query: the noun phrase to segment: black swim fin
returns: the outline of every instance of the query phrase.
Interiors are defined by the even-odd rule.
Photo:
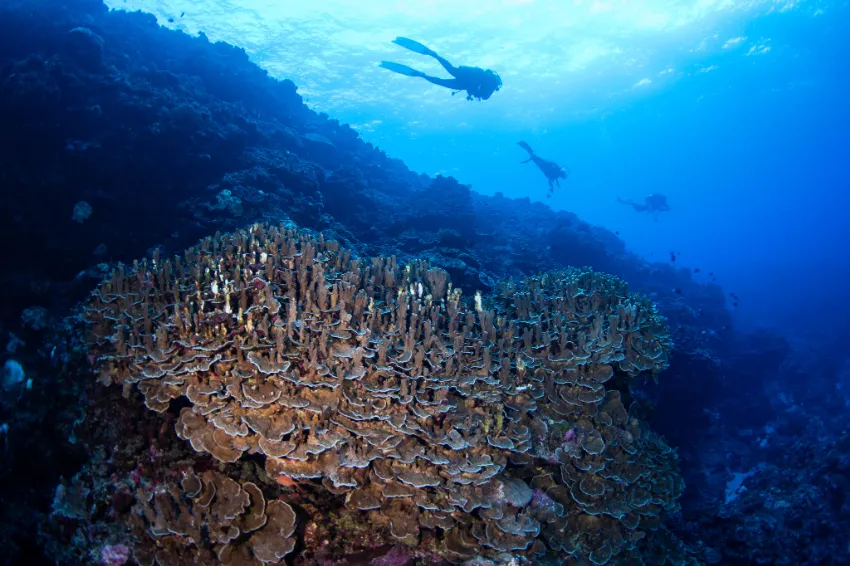
[[[422,72],[414,69],[408,66],[393,62],[382,61],[379,66],[386,69],[399,74],[412,77],[422,77],[426,75]]]
[[[433,56],[436,53],[431,50],[421,43],[411,39],[403,37],[398,37],[392,42],[405,48],[420,54]]]
[[[534,152],[530,145],[523,141],[519,141],[521,142],[517,142],[517,144],[527,151],[530,155],[529,159],[526,160],[520,163],[526,163],[532,160],[534,156]]]

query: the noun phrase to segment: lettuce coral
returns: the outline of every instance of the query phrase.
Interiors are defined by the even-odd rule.
[[[613,383],[665,369],[671,345],[665,322],[649,300],[631,293],[620,279],[581,268],[501,284],[495,293],[466,300],[452,285],[446,272],[421,261],[402,266],[393,258],[354,259],[334,242],[294,229],[255,225],[244,231],[211,237],[171,261],[158,257],[119,268],[92,295],[87,311],[96,370],[103,382],[141,390],[148,408],[164,413],[175,399],[185,399],[175,430],[197,450],[228,464],[247,454],[262,454],[271,479],[317,481],[400,543],[416,545],[422,528],[438,532],[442,555],[454,561],[507,552],[538,556],[556,552],[572,563],[606,564],[616,557],[638,559],[643,538],[660,527],[661,514],[675,509],[683,488],[674,451],[629,412]]]
[[[207,471],[200,476],[189,470],[184,474],[179,486],[175,483],[162,485],[153,490],[140,489],[132,526],[136,540],[133,557],[142,566],[176,566],[196,564],[221,564],[225,566],[261,566],[265,564],[278,564],[294,549],[295,513],[287,503],[279,500],[267,501],[258,486],[250,482],[239,482],[217,472]]]

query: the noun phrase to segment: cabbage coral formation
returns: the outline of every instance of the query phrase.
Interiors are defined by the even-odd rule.
[[[222,462],[236,462],[244,453],[265,455],[265,469],[272,479],[316,480],[403,544],[416,545],[421,528],[439,531],[442,555],[454,561],[504,552],[540,556],[552,551],[575,563],[604,564],[613,558],[637,557],[641,538],[659,526],[660,513],[674,508],[683,488],[672,449],[627,412],[618,390],[605,388],[609,380],[664,370],[671,345],[663,319],[648,300],[628,293],[625,284],[613,277],[578,269],[503,284],[495,295],[464,300],[443,271],[420,261],[401,267],[393,258],[353,259],[334,242],[291,229],[256,225],[245,231],[209,238],[172,261],[155,258],[117,271],[94,293],[87,311],[97,369],[103,382],[139,387],[150,410],[164,412],[175,398],[187,399],[176,426],[179,436]],[[257,564],[273,562],[253,554]]]
[[[180,485],[168,484],[153,491],[139,490],[138,517],[134,525],[138,541],[134,549],[134,557],[140,566],[176,566],[196,564],[221,564],[225,566],[249,566],[255,564],[278,564],[294,547],[295,513],[287,503],[279,500],[266,501],[260,487],[250,482],[238,482],[214,471],[206,471],[200,477],[190,471],[183,475]],[[159,541],[158,546],[151,545],[146,530]]]

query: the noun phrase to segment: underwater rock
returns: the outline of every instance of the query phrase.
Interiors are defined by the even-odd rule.
[[[91,216],[93,210],[90,204],[85,201],[80,201],[74,206],[71,219],[76,222],[81,224]]]
[[[82,68],[88,71],[96,71],[101,67],[102,63],[104,42],[103,38],[86,27],[77,27],[70,30],[67,35],[64,44],[64,52],[72,57],[77,64]]]
[[[26,379],[26,374],[22,365],[17,361],[13,359],[8,359],[4,364],[2,370],[0,373],[0,385],[4,391],[11,391],[22,387]]]

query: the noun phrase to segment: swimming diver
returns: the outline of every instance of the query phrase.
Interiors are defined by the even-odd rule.
[[[549,193],[546,198],[551,197],[554,191],[554,185],[560,186],[559,179],[562,178],[566,179],[568,175],[568,171],[563,168],[553,161],[544,159],[536,155],[530,145],[523,141],[517,143],[529,153],[529,158],[521,163],[533,161],[544,174],[548,180],[549,186]]]
[[[380,67],[406,76],[423,78],[433,84],[454,90],[453,95],[461,91],[467,91],[467,100],[480,99],[486,100],[502,87],[502,81],[498,74],[491,70],[465,66],[456,67],[435,52],[419,42],[403,37],[398,37],[392,42],[417,53],[430,56],[436,59],[454,78],[446,79],[431,76],[407,66],[395,62],[381,61]]]
[[[629,200],[624,200],[617,196],[618,203],[625,204],[632,206],[635,211],[640,212],[647,212],[654,213],[654,220],[658,222],[658,213],[671,210],[667,202],[666,196],[659,194],[652,194],[644,198],[644,203],[642,204]]]

